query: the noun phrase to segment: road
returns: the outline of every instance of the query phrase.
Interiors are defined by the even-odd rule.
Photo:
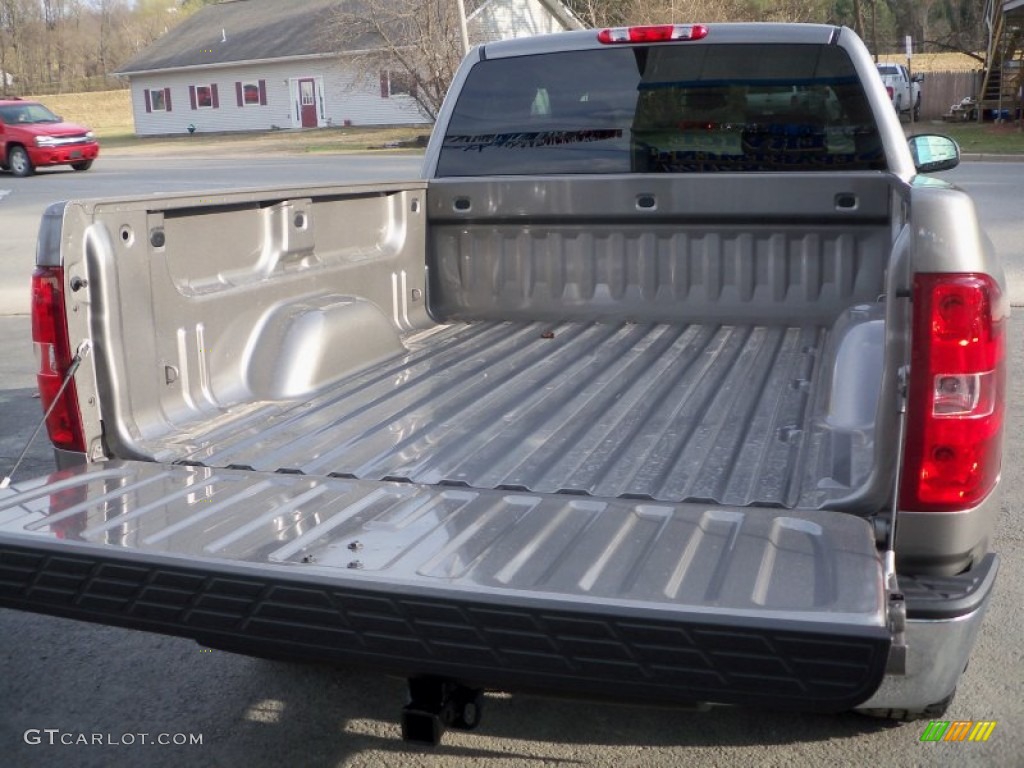
[[[994,542],[1003,563],[993,604],[949,719],[999,721],[986,744],[921,744],[924,723],[893,728],[854,716],[830,717],[727,708],[696,712],[573,702],[522,696],[489,696],[482,725],[475,733],[450,732],[439,749],[418,748],[399,741],[398,718],[404,699],[404,683],[350,668],[320,668],[255,660],[221,652],[205,652],[189,641],[0,610],[0,766],[282,766],[473,766],[576,765],[585,766],[870,765],[874,768],[915,765],[1024,766],[1024,647],[1021,642],[1020,606],[1024,603],[1024,540],[1019,512],[1024,502],[1024,415],[1024,349],[1020,342],[1024,318],[1011,320],[1010,398],[1004,478],[1004,502]],[[32,263],[31,244],[39,211],[50,199],[200,187],[250,186],[364,178],[370,175],[415,176],[416,159],[323,157],[217,161],[112,159],[87,174],[64,174],[17,180],[0,175],[0,189],[17,188],[0,203],[0,275],[23,283]],[[1024,197],[1024,166],[972,162],[947,175],[974,193],[990,233],[1006,259],[1014,304],[1024,304],[1024,242],[1017,208]],[[26,316],[0,317],[0,469],[6,469],[34,426],[39,404],[33,398],[32,353]],[[52,466],[45,445],[35,445],[21,477],[42,473]],[[45,729],[60,729],[62,737],[89,741],[94,733],[119,745],[48,744]],[[202,745],[168,746],[141,743],[162,734],[201,735]],[[39,745],[25,743],[28,729],[38,730]]]
[[[385,178],[418,178],[421,158],[416,155],[326,155],[218,156],[209,154],[174,158],[133,155],[102,157],[89,172],[79,173],[63,167],[42,170],[32,177],[23,180],[0,172],[0,315],[27,313],[29,301],[28,280],[34,261],[35,238],[40,216],[48,204],[61,200],[129,195],[145,195],[193,190],[235,189],[305,183],[343,183]]]
[[[969,191],[975,201],[981,220],[1002,259],[1007,276],[1011,301],[1016,306],[1024,306],[1024,231],[1021,224],[1021,206],[1024,199],[1024,163],[966,162],[953,171],[941,174],[941,178],[948,180]]]

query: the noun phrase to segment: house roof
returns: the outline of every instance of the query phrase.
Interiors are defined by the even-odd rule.
[[[237,62],[329,54],[335,50],[322,32],[323,24],[333,8],[340,6],[339,0],[223,0],[218,3],[204,7],[157,40],[121,68],[117,74],[126,74]]]
[[[359,5],[358,0],[221,0],[221,2],[206,6],[158,39],[137,56],[119,69],[117,74],[121,75],[204,66],[332,54],[337,52],[336,45],[322,32],[333,9],[346,6],[353,12]],[[538,0],[544,8],[568,28],[580,28],[580,21],[558,0]],[[368,35],[364,40],[347,41],[353,51],[377,48],[377,41]],[[474,14],[494,0],[478,1]]]
[[[1003,7],[1003,12],[1007,14],[1024,11],[1024,0],[1005,0]]]

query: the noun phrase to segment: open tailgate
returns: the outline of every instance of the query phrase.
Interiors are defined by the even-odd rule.
[[[880,562],[869,523],[852,515],[491,490],[114,461],[68,470],[0,492],[0,606],[194,638],[211,645],[325,661],[363,664],[406,676],[441,675],[480,687],[675,702],[709,701],[839,711],[861,704],[876,690],[884,675],[889,645]]]

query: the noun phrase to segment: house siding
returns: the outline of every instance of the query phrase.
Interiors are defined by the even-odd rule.
[[[493,0],[480,8],[468,21],[471,40],[475,44],[505,39],[547,34],[568,30],[548,9],[536,0]]]
[[[136,133],[141,136],[186,133],[191,125],[197,133],[248,131],[300,128],[299,81],[311,77],[316,83],[317,127],[425,124],[430,120],[409,94],[388,95],[379,72],[362,74],[350,60],[342,56],[327,58],[281,58],[246,64],[214,63],[188,70],[170,69],[160,72],[129,73]],[[562,31],[567,27],[539,0],[490,0],[469,18],[471,40],[476,43]],[[239,83],[261,83],[261,104],[237,105]],[[199,107],[196,87],[210,86],[216,107]],[[152,93],[163,90],[168,110],[153,109]]]
[[[187,133],[190,125],[199,133],[300,128],[301,120],[297,112],[298,84],[299,79],[313,78],[316,83],[318,127],[420,124],[429,122],[411,97],[400,95],[382,98],[378,73],[361,77],[341,59],[314,59],[283,62],[270,61],[242,67],[228,66],[131,76],[131,86],[136,132],[139,136]],[[264,84],[266,105],[238,105],[236,83],[260,83]],[[216,86],[217,106],[192,108],[194,100],[192,89],[197,86]],[[147,110],[147,92],[169,89],[171,110],[165,111]]]

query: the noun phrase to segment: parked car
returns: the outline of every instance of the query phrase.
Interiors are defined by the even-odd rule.
[[[69,165],[76,171],[87,171],[99,153],[99,145],[93,133],[89,128],[65,121],[38,102],[16,99],[0,100],[0,167],[20,177],[32,175],[38,166]]]

